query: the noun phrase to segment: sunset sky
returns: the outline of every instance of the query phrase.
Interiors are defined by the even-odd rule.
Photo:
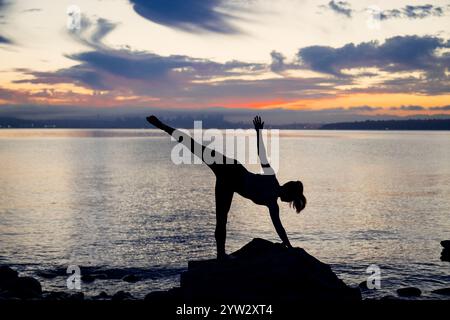
[[[85,110],[104,108],[120,109],[123,113],[141,108],[210,110],[216,108],[243,109],[286,110],[284,121],[291,120],[295,110],[316,115],[327,114],[326,121],[352,119],[353,115],[369,117],[376,115],[408,116],[423,115],[450,115],[450,1],[388,1],[228,0],[156,0],[16,1],[0,0],[0,115],[31,117],[50,105],[52,110]]]

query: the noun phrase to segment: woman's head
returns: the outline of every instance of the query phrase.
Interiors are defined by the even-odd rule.
[[[281,201],[286,202],[290,202],[290,204],[296,211],[298,213],[305,208],[306,204],[306,199],[303,193],[303,184],[299,181],[290,181],[281,186],[280,197]]]

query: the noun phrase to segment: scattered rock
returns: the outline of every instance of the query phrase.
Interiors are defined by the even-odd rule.
[[[14,270],[9,267],[5,266],[0,266],[0,291],[3,291],[2,292],[1,296],[5,298],[11,296],[10,292],[9,291],[11,287],[18,278],[18,272]]]
[[[440,243],[442,247],[447,248],[445,249],[450,249],[450,240],[442,240],[444,241],[440,241],[442,242]]]
[[[449,261],[450,263],[450,240],[443,240],[445,241],[441,241],[441,245],[443,248],[442,252],[441,253],[441,258],[440,256],[441,261]]]
[[[93,276],[88,274],[86,275],[82,275],[81,278],[82,281],[87,283],[91,283],[95,281],[96,278]]]
[[[69,300],[72,301],[80,301],[84,300],[84,293],[82,292],[76,292],[78,293],[71,294]]]
[[[66,301],[70,299],[70,294],[65,292],[46,292],[43,294],[43,298],[44,300],[55,301]]]
[[[168,296],[168,291],[152,291],[145,296],[144,301],[151,302],[161,302],[169,300],[170,302],[170,298]]]
[[[450,288],[443,288],[441,289],[434,290],[431,292],[437,294],[442,295],[450,295]]]
[[[128,282],[133,283],[138,281],[141,279],[137,276],[132,274],[128,275],[127,275],[122,278],[122,280]]]
[[[55,272],[49,271],[40,271],[36,272],[36,275],[43,278],[48,279],[52,279],[57,277],[59,275]]]
[[[384,296],[379,300],[400,300],[399,298],[392,295],[386,295],[388,296]]]
[[[19,277],[11,288],[10,291],[16,296],[23,299],[34,298],[40,297],[42,294],[42,288],[40,282],[34,278],[30,277]]]
[[[7,285],[12,281],[18,278],[18,272],[14,270],[7,266],[0,266],[0,288],[2,288]]]
[[[61,292],[57,291],[59,292],[47,292],[42,295],[43,300],[54,301],[80,301],[84,300],[84,293],[80,292],[77,292],[72,294],[65,292]]]
[[[114,301],[134,300],[134,297],[128,292],[122,291],[118,291],[113,295],[111,300]]]
[[[253,239],[251,242],[232,254],[234,259],[219,261],[215,260],[197,261],[191,261],[188,265],[188,271],[181,275],[181,293],[184,300],[191,302],[199,301],[206,302],[237,302],[241,301],[250,302],[255,301],[293,302],[303,300],[346,300],[357,301],[361,300],[361,294],[359,288],[352,288],[348,286],[334,274],[329,265],[323,263],[300,248],[287,249],[280,244],[276,244],[262,239]]]
[[[402,297],[417,297],[421,296],[421,292],[422,293],[420,289],[413,287],[405,287],[407,288],[403,288],[397,289],[397,294]]]
[[[108,299],[111,297],[104,291],[101,292],[97,295],[93,297],[93,299],[100,300]]]
[[[171,289],[167,291],[155,291],[151,292],[145,296],[144,301],[149,302],[155,303],[159,303],[176,302],[181,300],[181,289],[177,287]]]
[[[441,253],[441,258],[440,256],[441,261],[446,261],[450,262],[450,249],[443,249]]]
[[[359,283],[358,287],[362,290],[368,290],[367,283],[367,281],[361,281],[363,282]]]
[[[8,293],[10,292],[0,290],[0,302],[3,301],[20,301],[21,299],[17,297],[12,296]]]
[[[3,297],[14,297],[22,299],[29,299],[36,298],[40,297],[42,293],[42,289],[39,281],[31,277],[18,277],[18,273],[12,269],[4,266],[0,268],[0,288]]]

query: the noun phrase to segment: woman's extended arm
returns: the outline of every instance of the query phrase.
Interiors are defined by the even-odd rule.
[[[253,121],[257,136],[257,150],[260,161],[264,174],[275,174],[273,169],[271,167],[269,161],[268,161],[263,139],[262,135],[262,131],[264,126],[264,122],[261,121],[261,117],[257,116],[256,116]]]
[[[273,205],[269,206],[269,210],[271,219],[275,228],[277,233],[285,246],[292,249],[292,245],[291,245],[285,230],[283,226],[279,217],[279,209],[278,204],[274,203]]]

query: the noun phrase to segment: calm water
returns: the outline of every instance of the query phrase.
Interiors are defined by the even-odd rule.
[[[205,165],[174,165],[169,158],[173,144],[168,137],[152,130],[0,130],[0,264],[13,265],[25,274],[35,275],[40,270],[56,270],[64,273],[68,265],[79,265],[85,271],[91,269],[111,275],[138,274],[145,279],[135,284],[113,279],[81,284],[85,294],[95,294],[102,290],[112,293],[120,289],[141,296],[154,289],[177,285],[179,274],[186,268],[188,260],[214,258],[214,176]],[[280,168],[278,176],[281,183],[291,179],[303,180],[308,206],[299,216],[286,205],[281,205],[281,218],[294,246],[302,247],[324,262],[331,264],[334,271],[348,284],[355,285],[367,278],[365,271],[371,263],[381,267],[381,290],[366,292],[365,297],[394,294],[395,289],[404,286],[416,286],[422,289],[426,298],[442,298],[429,293],[434,289],[450,286],[450,263],[440,261],[440,240],[450,239],[450,132],[346,132],[324,131],[282,131],[280,142]],[[236,250],[256,236],[278,241],[266,209],[236,195],[229,216],[227,250]],[[46,290],[65,289],[65,275],[51,279],[41,279]]]

